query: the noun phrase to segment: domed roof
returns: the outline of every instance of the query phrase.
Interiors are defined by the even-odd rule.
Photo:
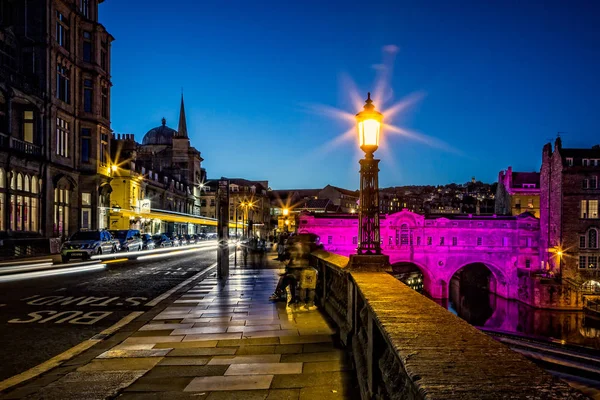
[[[163,117],[161,126],[154,128],[148,131],[144,137],[142,143],[144,145],[171,145],[173,137],[177,135],[177,131],[167,126],[166,125],[166,119]]]

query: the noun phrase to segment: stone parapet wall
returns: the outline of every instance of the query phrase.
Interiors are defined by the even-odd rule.
[[[539,399],[586,399],[587,397],[503,345],[494,340],[430,300],[414,291],[386,272],[362,272],[348,269],[348,258],[323,251],[312,253],[311,262],[319,271],[317,295],[322,308],[336,323],[343,343],[352,351],[363,399]]]

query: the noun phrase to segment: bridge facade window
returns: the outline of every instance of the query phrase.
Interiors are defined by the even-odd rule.
[[[403,224],[401,227],[400,232],[400,245],[407,245],[412,244],[409,240],[410,234],[410,230],[407,224]]]

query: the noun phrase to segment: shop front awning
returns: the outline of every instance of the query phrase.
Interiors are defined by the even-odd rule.
[[[217,220],[213,218],[202,217],[196,215],[152,209],[148,212],[138,212],[134,210],[121,209],[117,212],[114,208],[110,210],[111,216],[121,216],[129,218],[139,219],[158,220],[166,222],[183,223],[187,223],[199,225],[217,226]],[[228,227],[233,228],[236,226],[234,222],[230,222]],[[242,227],[244,225],[238,222],[238,227]]]

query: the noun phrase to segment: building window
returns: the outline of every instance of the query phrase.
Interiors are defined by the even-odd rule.
[[[31,179],[28,175],[23,176],[21,173],[16,173],[16,189],[13,188],[17,193],[10,195],[9,224],[10,230],[21,231],[29,231],[34,232],[38,231],[39,223],[38,200],[38,180],[34,175]],[[5,204],[5,195],[3,191],[0,191],[0,210],[3,211]],[[5,225],[2,217],[0,217],[0,230],[3,230]],[[1,188],[5,185],[2,183]],[[14,171],[11,175],[15,175]]]
[[[586,246],[586,236],[582,235],[581,235],[579,239],[579,247],[581,248],[585,248]]]
[[[330,246],[333,242],[333,236],[328,236],[327,238],[327,242]]]
[[[23,139],[25,142],[32,143],[34,142],[34,115],[33,111],[23,111]]]
[[[477,246],[481,246],[482,244],[482,237],[477,237]]]
[[[357,245],[357,236],[353,236],[352,240],[352,244],[355,245]]]
[[[69,123],[59,117],[56,120],[56,154],[64,157],[68,157],[69,132]]]
[[[567,158],[566,161],[567,161],[567,165],[569,166],[573,166],[573,158]]]
[[[582,165],[587,167],[589,164],[589,160],[587,159],[583,159],[582,161]]]
[[[579,258],[579,268],[582,269],[586,269],[586,256],[580,255]]]
[[[109,115],[108,110],[108,88],[106,87],[102,87],[101,97],[101,107],[102,117],[108,119]]]
[[[526,259],[525,262],[525,266],[528,270],[531,266],[531,261],[530,259]]]
[[[106,134],[102,134],[101,137],[100,159],[100,161],[101,165],[105,165],[107,164],[108,152],[108,135]]]
[[[445,244],[445,239],[444,237],[440,237],[440,244],[439,242],[440,246],[441,246]]]
[[[453,246],[457,246],[457,237],[453,237],[452,240],[452,244]]]
[[[54,188],[54,225],[53,227],[54,235],[60,237],[67,237],[68,235],[69,195],[69,191],[64,188]]]
[[[532,246],[532,239],[531,237],[527,237],[526,240],[526,246],[527,248],[531,248]]]
[[[400,235],[400,245],[408,245],[409,243],[409,236],[410,232],[408,226],[409,225],[404,224],[401,226]]]
[[[421,238],[419,235],[417,238],[417,246],[420,246],[421,244]]]
[[[588,268],[592,269],[596,269],[597,267],[597,256],[593,255],[594,256],[588,256],[588,264],[587,262]]]
[[[70,70],[63,66],[57,64],[57,88],[56,95],[58,99],[70,105]]]
[[[589,180],[587,179],[583,179],[582,184],[582,188],[584,189],[588,189],[589,187]]]
[[[92,61],[93,53],[92,36],[91,32],[87,31],[83,31],[83,46],[82,57],[84,62],[91,63]]]
[[[210,206],[215,206],[215,199],[211,199],[210,202]]]
[[[432,245],[432,237],[427,237],[427,245]]]
[[[590,179],[590,188],[592,189],[596,189],[597,187],[598,180],[597,176],[595,176]]]
[[[84,94],[83,98],[84,102],[84,111],[88,113],[92,113],[93,111],[93,81],[90,79],[84,79],[84,90],[83,94]]]
[[[588,248],[590,248],[594,249],[598,247],[597,238],[597,230],[593,228],[589,230],[588,235]]]
[[[91,200],[92,196],[91,193],[81,193],[81,202],[82,206],[81,211],[81,229],[91,229]]]
[[[101,44],[101,55],[100,53],[101,58],[101,62],[100,64],[102,69],[108,72],[107,65],[107,49],[108,45],[106,41],[102,39]]]
[[[80,10],[82,14],[84,17],[89,19],[90,17],[90,0],[80,0]]]
[[[81,156],[81,163],[89,163],[91,154],[91,129],[87,128],[81,128],[81,148],[80,152]]]
[[[68,18],[58,11],[56,13],[56,39],[58,44],[68,50],[69,50],[69,23]]]
[[[585,219],[587,218],[587,200],[581,200],[580,205],[580,218]]]
[[[509,245],[509,238],[507,237],[503,237],[503,245],[504,247],[508,247]]]
[[[589,200],[588,203],[588,217],[593,219],[597,219],[598,217],[598,200]]]

